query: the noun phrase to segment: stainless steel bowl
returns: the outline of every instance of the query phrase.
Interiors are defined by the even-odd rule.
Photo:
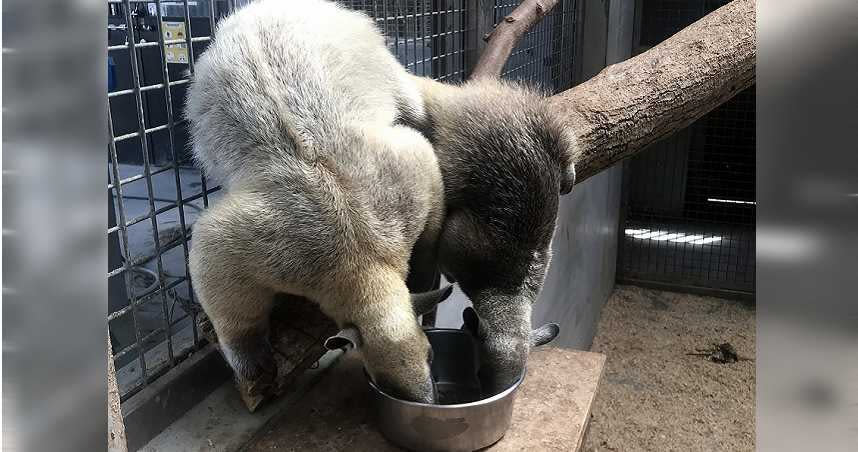
[[[485,399],[480,399],[480,386],[477,377],[478,359],[477,345],[470,333],[452,329],[427,329],[426,333],[434,352],[432,371],[442,404],[425,404],[401,400],[384,393],[367,378],[372,393],[373,407],[379,429],[388,440],[401,447],[417,451],[471,451],[490,446],[502,438],[510,424],[514,400],[519,387],[525,376],[524,372],[517,382],[501,393]]]

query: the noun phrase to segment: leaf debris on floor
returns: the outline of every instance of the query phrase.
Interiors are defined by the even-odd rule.
[[[749,358],[739,356],[732,344],[726,342],[719,344],[714,344],[708,348],[699,348],[695,349],[695,353],[689,353],[686,355],[695,356],[701,356],[715,363],[724,364],[734,363],[740,361],[752,360]]]

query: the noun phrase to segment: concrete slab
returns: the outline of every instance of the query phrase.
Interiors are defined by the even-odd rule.
[[[324,355],[319,361],[319,366],[305,371],[293,384],[288,393],[266,405],[253,413],[248,412],[232,380],[226,382],[197,405],[168,427],[138,451],[144,452],[174,452],[188,451],[231,452],[239,450],[264,427],[267,422],[301,399],[313,386],[321,381],[326,381],[323,377],[342,354],[342,351],[332,351]]]
[[[506,451],[531,449],[543,451],[560,450],[580,450],[587,427],[590,412],[605,363],[605,356],[597,353],[555,348],[545,348],[533,351],[529,364],[529,371],[516,400],[511,427],[503,439],[488,449],[494,451]],[[359,361],[353,353],[349,353],[329,371],[325,378],[296,403],[270,422],[243,450],[248,451],[317,451],[325,450],[376,451],[395,451],[400,450],[385,440],[372,424],[369,411],[369,397]]]

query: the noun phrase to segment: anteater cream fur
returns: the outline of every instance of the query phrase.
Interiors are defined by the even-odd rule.
[[[385,47],[382,37],[368,17],[330,2],[314,0],[295,3],[278,0],[258,0],[222,21],[210,46],[198,60],[187,103],[195,157],[207,175],[222,183],[227,194],[197,219],[189,258],[193,286],[217,333],[225,356],[240,379],[265,380],[276,372],[267,339],[267,322],[274,292],[283,292],[308,297],[342,327],[356,326],[363,341],[361,352],[372,378],[391,392],[414,401],[432,402],[434,391],[427,362],[429,345],[417,322],[405,283],[412,247],[434,247],[443,219],[443,184],[431,144],[418,132],[397,123],[423,120],[422,100],[413,82]]]

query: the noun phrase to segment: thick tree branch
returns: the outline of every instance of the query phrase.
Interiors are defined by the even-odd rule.
[[[503,68],[513,49],[527,31],[536,24],[557,4],[557,0],[524,0],[518,7],[496,26],[495,30],[491,32],[484,38],[488,43],[480,57],[470,77],[472,79],[483,77],[496,77],[500,76]]]
[[[576,166],[577,183],[608,168],[618,161],[631,156],[656,141],[682,129],[754,83],[756,62],[756,12],[754,0],[735,0],[686,28],[657,46],[638,56],[606,68],[592,79],[550,98],[548,103],[566,123],[577,139]]]

